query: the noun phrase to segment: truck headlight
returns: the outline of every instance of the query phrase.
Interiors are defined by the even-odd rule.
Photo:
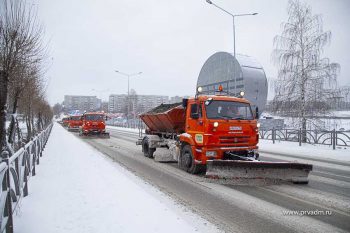
[[[217,154],[217,152],[215,151],[206,151],[206,156],[209,157],[215,157]]]
[[[213,125],[215,128],[218,127],[219,123],[218,122],[214,122]]]
[[[260,123],[257,123],[257,127],[260,128],[261,124],[260,126]]]

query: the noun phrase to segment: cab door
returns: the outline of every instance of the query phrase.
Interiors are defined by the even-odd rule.
[[[203,117],[202,104],[194,102],[190,103],[188,108],[187,109],[187,115],[186,128],[186,132],[192,136],[196,143],[200,145],[203,144],[204,136],[204,124]]]

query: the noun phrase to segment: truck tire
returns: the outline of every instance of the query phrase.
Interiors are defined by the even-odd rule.
[[[206,169],[205,170],[206,166],[201,164],[195,164],[194,158],[192,152],[191,146],[189,145],[185,145],[182,149],[178,163],[180,168],[185,171],[192,174],[204,173]]]
[[[148,139],[149,138],[145,137],[142,144],[142,149],[145,157],[152,158],[153,158],[153,155],[156,149],[154,148],[149,148],[149,144]]]

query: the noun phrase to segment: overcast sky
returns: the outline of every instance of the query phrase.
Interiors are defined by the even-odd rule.
[[[127,79],[113,71],[118,70],[127,73],[143,72],[141,76],[130,78],[130,88],[135,89],[138,94],[183,95],[193,95],[200,70],[207,58],[216,52],[221,51],[233,52],[232,18],[202,0],[62,0],[58,1],[44,0],[32,0],[39,11],[39,17],[46,29],[46,40],[49,41],[50,61],[46,75],[48,85],[47,94],[50,104],[61,103],[65,94],[86,95],[95,95],[106,100],[109,94],[127,94]],[[268,77],[275,78],[278,71],[271,61],[271,52],[273,48],[273,37],[281,32],[280,23],[287,20],[287,0],[212,0],[234,14],[258,12],[257,16],[248,16],[236,18],[236,52],[254,57],[262,64]],[[350,71],[349,44],[350,0],[309,0],[305,1],[312,6],[313,14],[323,14],[324,30],[332,30],[332,41],[324,53],[334,62],[339,62],[342,67],[338,82],[342,85],[350,85]]]

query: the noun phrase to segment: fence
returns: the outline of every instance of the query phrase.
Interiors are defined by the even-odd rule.
[[[0,165],[0,181],[2,182],[2,186],[0,198],[0,211],[1,209],[0,224],[1,227],[0,232],[13,233],[13,214],[17,207],[21,198],[28,195],[28,178],[35,175],[35,169],[38,164],[52,128],[52,123],[46,129],[39,134],[31,141],[12,155],[10,157],[8,151],[3,151],[1,154],[2,159]]]
[[[141,120],[138,116],[137,118],[133,119],[129,119],[129,121],[127,122],[122,122],[113,120],[115,119],[111,119],[107,121],[106,120],[106,125],[112,126],[116,126],[126,128],[131,128],[138,129],[140,128],[145,129],[146,127],[146,126]]]
[[[273,129],[268,130],[260,130],[259,133],[260,139],[272,140],[274,144],[276,140],[281,141],[285,141],[298,142],[300,147],[302,143],[315,144],[319,144],[333,146],[331,147],[335,150],[337,146],[350,147],[350,131],[338,131],[334,130],[330,131],[306,130],[298,129]]]

